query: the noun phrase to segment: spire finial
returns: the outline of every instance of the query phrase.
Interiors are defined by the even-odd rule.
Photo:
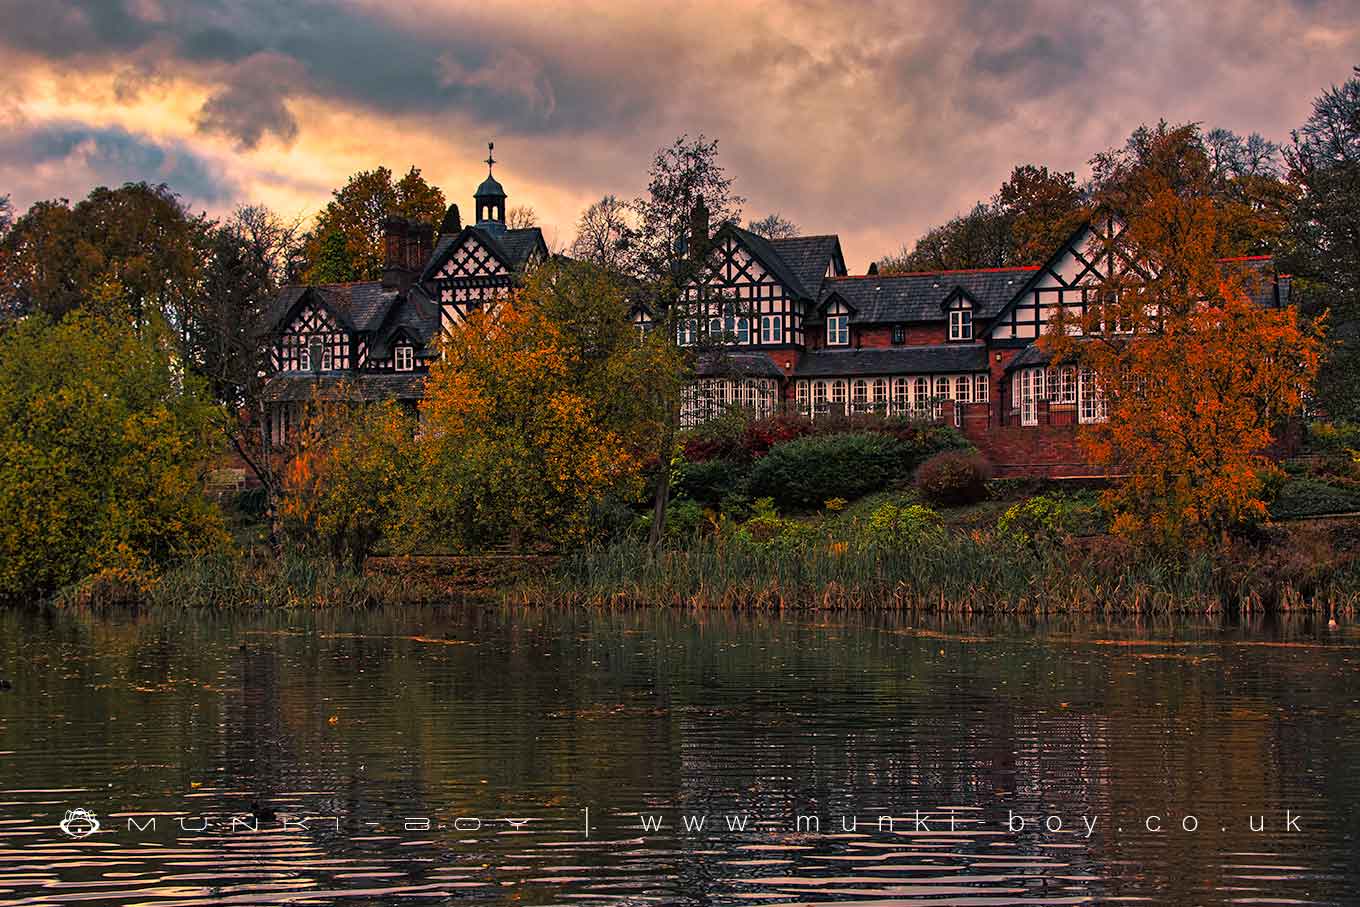
[[[485,162],[488,164],[488,176],[491,176],[492,167],[496,161],[495,160],[492,153],[494,150],[494,141],[488,141],[488,157]]]

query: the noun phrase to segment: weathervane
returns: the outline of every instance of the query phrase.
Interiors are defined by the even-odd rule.
[[[488,157],[485,162],[488,164],[488,176],[491,175],[492,166],[496,162],[492,154],[494,150],[494,141],[488,141]]]

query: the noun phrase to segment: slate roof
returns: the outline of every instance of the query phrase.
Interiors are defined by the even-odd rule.
[[[380,281],[365,281],[352,283],[303,286],[290,285],[281,289],[272,306],[267,322],[272,330],[280,330],[283,326],[280,322],[307,291],[313,291],[341,320],[347,328],[353,331],[371,331],[379,326],[398,297],[395,289],[384,289]]]
[[[1240,267],[1245,288],[1249,297],[1255,303],[1263,307],[1283,307],[1289,305],[1291,278],[1287,275],[1276,275],[1275,264],[1271,256],[1250,256],[1250,257],[1226,259],[1222,261],[1225,267]]]
[[[464,239],[465,235],[470,235],[499,254],[513,270],[523,267],[535,249],[541,245],[546,249],[541,229],[537,227],[514,229],[493,232],[483,227],[470,225],[455,235],[441,234],[419,278],[422,283],[433,279],[438,268],[450,248]]]
[[[728,222],[714,236],[715,242],[724,231],[732,231],[774,275],[777,279],[801,298],[816,299],[817,287],[820,281],[809,288],[803,281],[801,276],[766,238]]]
[[[321,375],[280,373],[268,378],[261,395],[266,402],[302,402],[314,399],[376,401],[392,399],[415,400],[422,397],[426,375],[419,373],[357,373],[342,375]]]
[[[818,302],[822,305],[834,295],[839,296],[854,310],[849,322],[858,324],[902,322],[943,321],[948,318],[942,304],[957,289],[963,289],[974,301],[974,318],[990,318],[999,312],[1037,269],[1033,267],[930,272],[895,275],[878,275],[830,278],[823,283]]]
[[[715,351],[701,354],[696,364],[696,374],[702,377],[756,377],[783,378],[784,374],[765,352],[737,352]]]
[[[816,296],[834,258],[843,267],[843,262],[839,262],[840,249],[838,235],[831,234],[804,236],[767,240],[768,244],[798,278],[810,299]]]
[[[834,349],[821,349],[809,352],[800,359],[794,371],[794,377],[842,377],[849,376],[923,374],[983,371],[987,369],[986,348],[977,344],[883,347],[838,350]]]
[[[419,342],[421,348],[427,349],[436,336],[440,325],[439,306],[419,286],[413,286],[403,304],[394,307],[373,338],[370,350],[370,357],[381,359],[390,355],[390,341],[400,327],[406,334]]]

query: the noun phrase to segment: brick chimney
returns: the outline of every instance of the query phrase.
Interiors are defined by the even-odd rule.
[[[407,250],[409,224],[403,217],[389,216],[383,221],[384,253],[384,263],[381,281],[383,289],[403,289],[405,284],[409,283],[408,248]]]
[[[406,245],[407,255],[407,265],[414,279],[423,271],[433,252],[433,241],[434,231],[432,225],[420,223],[409,223]]]
[[[690,224],[688,250],[691,258],[699,258],[706,254],[709,240],[709,212],[701,195],[690,211]]]

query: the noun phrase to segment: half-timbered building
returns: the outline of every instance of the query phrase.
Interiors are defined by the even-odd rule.
[[[711,232],[702,202],[695,209],[687,242],[695,266],[673,313],[676,343],[695,350],[698,378],[684,392],[680,420],[689,427],[735,406],[760,416],[789,409],[816,418],[837,413],[876,413],[942,420],[958,426],[993,462],[1000,474],[1082,475],[1089,471],[1075,437],[1078,426],[1107,418],[1099,386],[1091,372],[1049,362],[1035,343],[1057,311],[1080,316],[1109,282],[1134,265],[1121,255],[1120,223],[1113,219],[1084,225],[1043,262],[1028,266],[899,274],[848,275],[838,235],[830,234],[770,239],[728,223]],[[415,406],[442,335],[479,309],[494,308],[529,269],[549,255],[540,230],[506,227],[506,192],[490,171],[495,162],[488,156],[488,176],[474,193],[475,222],[464,227],[454,204],[437,230],[392,218],[385,224],[385,266],[381,280],[347,284],[288,287],[280,294],[270,321],[271,376],[265,388],[270,426],[277,440],[285,439],[307,401],[317,398],[396,399]],[[1269,257],[1232,261],[1255,275],[1247,284],[1260,306],[1287,305],[1290,281],[1276,273]],[[656,327],[658,315],[639,303],[627,315],[642,331]]]
[[[1113,218],[1081,227],[1043,263],[1029,266],[885,275],[848,275],[836,235],[767,239],[729,223],[709,237],[691,236],[691,247],[706,249],[704,264],[686,288],[676,327],[678,344],[702,347],[698,380],[685,393],[681,421],[692,426],[733,405],[761,414],[782,408],[817,417],[833,413],[877,413],[946,420],[963,430],[1003,474],[1083,475],[1089,471],[1076,439],[1077,426],[1106,419],[1106,406],[1091,372],[1050,363],[1035,343],[1059,309],[1082,316],[1104,286],[1134,265],[1120,254],[1122,225]],[[1226,262],[1254,273],[1245,285],[1263,307],[1288,304],[1289,280],[1276,274],[1269,257]]]
[[[439,229],[393,217],[384,222],[384,266],[381,279],[341,284],[290,286],[281,291],[267,320],[271,371],[264,390],[269,431],[276,444],[285,442],[310,400],[396,400],[413,408],[421,397],[429,365],[439,354],[439,336],[473,311],[493,307],[531,267],[547,258],[548,250],[539,227],[509,229],[506,225],[506,192],[492,174],[493,158],[487,157],[488,175],[474,193],[475,222],[463,227],[457,204],[450,205]]]

